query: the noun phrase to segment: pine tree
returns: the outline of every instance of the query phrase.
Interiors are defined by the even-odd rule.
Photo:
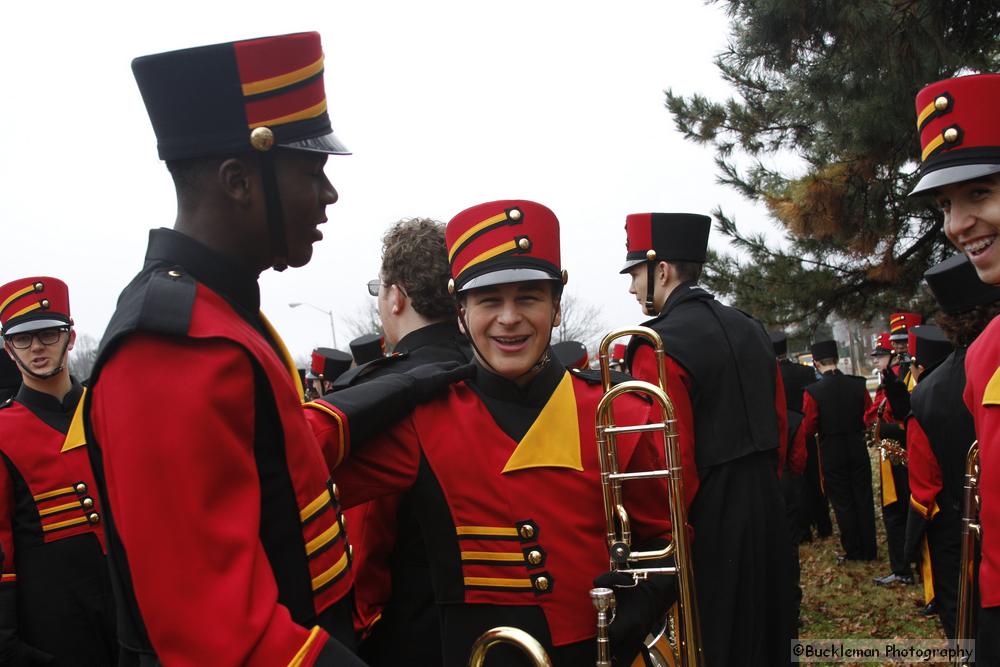
[[[780,249],[760,235],[744,234],[722,209],[714,211],[718,228],[742,254],[712,254],[703,277],[708,287],[772,325],[811,331],[832,315],[863,322],[904,307],[926,312],[934,309],[919,285],[925,268],[955,252],[943,236],[941,216],[929,200],[906,198],[914,183],[920,148],[915,126],[914,95],[927,83],[961,74],[996,71],[1000,65],[1000,0],[758,0],[725,2],[732,23],[729,45],[715,63],[737,95],[723,102],[666,90],[666,105],[685,138],[715,148],[719,182],[764,205],[787,241]]]

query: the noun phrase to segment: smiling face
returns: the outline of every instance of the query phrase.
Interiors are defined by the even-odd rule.
[[[338,200],[338,194],[323,171],[327,160],[327,154],[290,150],[279,150],[276,155],[276,170],[283,212],[289,266],[300,267],[308,263],[312,256],[314,243],[322,239],[324,235],[318,229],[318,225],[325,223],[327,219],[325,208]]]
[[[552,328],[560,323],[559,301],[554,298],[552,281],[541,280],[515,283],[509,283],[469,290],[463,297],[464,321],[477,351],[477,356],[498,374],[521,385],[525,384],[535,375],[531,371],[543,355],[550,341]]]
[[[1000,174],[985,177],[942,186],[935,191],[935,199],[944,215],[944,227],[947,237],[957,248],[968,256],[982,281],[989,284],[1000,284],[1000,244],[996,243],[1000,225]]]

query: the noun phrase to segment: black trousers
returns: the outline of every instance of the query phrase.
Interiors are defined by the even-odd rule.
[[[907,468],[901,465],[891,465],[892,479],[883,479],[882,484],[889,483],[894,485],[897,501],[882,508],[883,520],[886,532],[887,547],[891,571],[900,576],[912,574],[910,566],[904,556],[905,537],[910,495]]]
[[[841,543],[848,560],[875,560],[877,553],[871,469],[867,450],[862,441],[855,442],[851,439],[831,437],[823,440],[820,450],[826,494],[834,511],[841,535]]]
[[[930,553],[935,597],[937,604],[938,614],[947,637],[955,639],[957,618],[957,598],[961,548],[961,514],[958,507],[941,509],[927,527],[926,536]]]

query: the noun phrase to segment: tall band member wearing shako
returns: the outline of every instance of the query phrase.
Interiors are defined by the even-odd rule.
[[[444,666],[466,666],[471,645],[482,632],[501,624],[524,629],[541,642],[556,665],[577,666],[595,662],[595,614],[588,595],[596,577],[605,585],[608,556],[594,428],[595,410],[603,391],[595,373],[569,372],[553,357],[549,345],[553,326],[558,326],[564,275],[560,263],[558,220],[548,208],[532,201],[510,200],[479,204],[456,215],[447,225],[446,238],[459,316],[474,350],[476,374],[466,382],[452,385],[444,397],[416,409],[411,416],[358,451],[334,474],[346,506],[388,493],[409,492],[425,540],[441,623]],[[611,626],[612,647],[620,664],[628,664],[670,600],[674,579],[652,578],[635,586],[619,589],[617,615]],[[624,486],[625,502],[631,514],[634,545],[661,543],[670,530],[662,480],[645,480]],[[635,471],[656,466],[658,439],[646,432],[619,439],[621,468]],[[652,422],[654,407],[638,397],[626,394],[614,407],[619,424]],[[491,650],[486,663],[492,666],[529,665],[524,655],[509,646]]]
[[[788,526],[778,478],[786,445],[786,402],[770,339],[760,323],[741,311],[719,304],[710,293],[696,286],[706,256],[710,219],[703,215],[648,213],[629,215],[626,220],[628,255],[623,273],[631,274],[631,290],[647,315],[656,317],[643,324],[656,330],[663,339],[666,355],[667,389],[676,409],[691,524],[694,530],[693,558],[704,647],[707,665],[774,665],[788,660],[788,642],[794,630],[791,549]],[[625,359],[634,377],[656,384],[655,358],[650,345],[631,341]]]
[[[431,572],[412,492],[375,499],[344,512],[351,530],[355,576],[356,628],[363,635],[358,654],[372,665],[442,665],[440,625],[431,582]],[[472,355],[468,341],[458,328],[454,300],[447,287],[450,274],[443,223],[425,218],[399,220],[384,233],[379,278],[368,285],[376,300],[386,342],[393,348],[393,354],[375,359],[344,374],[335,385],[337,389],[358,385],[372,379],[436,362],[469,362]]]
[[[299,375],[281,340],[260,311],[259,272],[306,264],[337,194],[323,170],[327,155],[346,152],[330,129],[323,87],[323,56],[318,33],[303,33],[208,46],[142,57],[133,61],[133,70],[177,191],[178,211],[174,229],[152,230],[144,267],[123,292],[101,344],[84,405],[88,446],[105,506],[105,528],[119,615],[118,632],[126,664],[362,665],[345,646],[353,644],[350,554],[324,455],[331,466],[364,437],[363,425],[385,424],[401,406],[390,391],[366,419],[360,394],[303,410]],[[425,385],[411,377],[392,384],[404,395]]]
[[[995,243],[1000,226],[1000,128],[995,119],[1000,104],[1000,74],[981,74],[943,80],[926,86],[916,95],[917,127],[920,139],[921,161],[917,185],[910,195],[932,196],[944,216],[944,230],[950,241],[969,258],[982,282],[1000,286],[1000,247]],[[969,348],[965,358],[966,384],[964,399],[974,420],[980,455],[980,522],[982,526],[982,559],[979,571],[980,613],[976,648],[978,664],[1000,664],[1000,485],[996,482],[1000,474],[1000,322],[995,318]]]
[[[114,602],[107,571],[103,526],[104,510],[97,495],[90,463],[80,435],[81,425],[71,420],[84,389],[68,372],[68,355],[75,342],[67,285],[54,277],[33,277],[16,280],[0,287],[0,318],[5,354],[16,363],[23,381],[16,395],[0,405],[0,547],[4,556],[0,578],[0,665],[114,665],[117,660]]]
[[[911,492],[907,544],[911,555],[919,547],[922,536],[926,535],[932,569],[937,610],[948,637],[955,637],[955,631],[964,477],[967,451],[975,437],[973,420],[962,398],[966,380],[964,364],[967,348],[1000,310],[1000,288],[982,283],[965,254],[958,254],[924,272],[924,277],[941,310],[934,318],[955,349],[932,374],[925,372],[911,396],[912,417],[907,424],[907,444]],[[918,338],[917,363],[923,362]]]
[[[811,344],[814,365],[822,375],[822,380],[806,387],[803,403],[805,417],[797,437],[809,439],[819,434],[819,454],[827,497],[834,510],[844,551],[843,560],[875,560],[877,553],[870,461],[865,443],[864,416],[871,402],[864,377],[843,374],[837,367],[839,356],[836,340],[823,340]]]
[[[880,439],[888,439],[905,448],[907,440],[904,425],[910,410],[909,390],[916,384],[912,368],[912,357],[909,351],[910,332],[923,321],[920,314],[906,312],[892,314],[889,319],[890,343],[893,353],[888,369],[881,371],[881,381],[875,398],[881,400],[874,409],[874,419],[878,420]],[[904,551],[908,506],[907,502],[910,495],[907,466],[900,459],[888,458],[882,450],[879,470],[882,512],[890,569],[889,574],[873,579],[876,585],[913,584],[914,580],[909,561],[905,558]]]

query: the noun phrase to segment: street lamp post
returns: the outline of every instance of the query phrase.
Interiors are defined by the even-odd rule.
[[[302,302],[292,302],[288,304],[290,308],[295,308],[301,306],[307,306],[326,314],[329,318],[331,334],[334,348],[337,348],[337,344],[335,326],[335,322],[333,312],[316,306],[310,303]]]

